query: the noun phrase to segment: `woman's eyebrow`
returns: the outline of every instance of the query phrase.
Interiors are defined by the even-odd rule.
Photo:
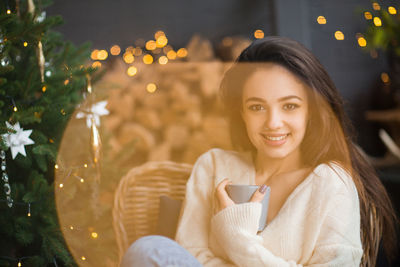
[[[291,99],[295,98],[293,99],[299,99],[297,100],[303,101],[303,99],[298,96],[294,95],[288,95],[290,96],[286,96],[278,99],[279,102],[281,102]]]
[[[295,98],[293,99],[299,99],[297,100],[303,101],[303,99],[298,96],[294,95],[288,95],[290,96],[286,96],[278,99],[279,102],[287,101],[287,100]],[[246,99],[245,103],[252,101],[259,102],[264,102],[264,103],[266,102],[265,99],[257,97],[248,97],[250,98]]]

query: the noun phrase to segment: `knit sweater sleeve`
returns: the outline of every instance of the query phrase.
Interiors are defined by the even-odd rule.
[[[218,213],[212,218],[211,225],[212,232],[217,238],[219,242],[225,245],[224,249],[230,259],[239,267],[276,266],[283,267],[290,266],[359,266],[362,254],[360,235],[360,222],[358,198],[356,190],[349,190],[344,186],[337,186],[333,188],[325,188],[327,198],[323,199],[313,199],[310,201],[324,201],[323,207],[320,211],[319,218],[312,217],[314,221],[317,218],[319,227],[314,229],[317,237],[317,242],[314,244],[312,256],[301,265],[292,260],[287,260],[277,256],[270,252],[263,244],[263,238],[257,234],[258,223],[261,213],[261,203],[249,203],[237,204],[226,208]],[[292,236],[293,240],[300,238],[299,236]],[[295,222],[298,218],[291,217]],[[305,225],[302,227],[309,227]],[[306,246],[310,244],[303,244]]]
[[[212,158],[210,153],[205,153],[196,162],[186,186],[186,195],[182,210],[181,217],[179,222],[175,239],[179,244],[185,248],[205,267],[233,267],[235,266],[225,260],[214,255],[209,246],[209,242],[208,238],[210,229],[210,223],[212,212],[213,166]]]

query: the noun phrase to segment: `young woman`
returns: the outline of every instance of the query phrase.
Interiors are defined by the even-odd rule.
[[[122,264],[134,263],[144,266],[361,266],[374,266],[381,238],[386,252],[391,256],[395,248],[395,214],[385,190],[372,168],[361,155],[352,141],[353,137],[348,121],[343,111],[343,102],[328,74],[316,58],[301,44],[283,37],[270,37],[254,42],[241,53],[233,67],[226,73],[221,85],[221,95],[229,118],[231,138],[236,151],[213,149],[205,153],[197,160],[187,185],[186,195],[176,236],[176,242],[161,237],[153,236],[140,239],[131,246]],[[228,183],[239,184],[253,184],[261,186],[248,203],[236,204],[227,196],[226,187]],[[266,186],[272,187],[266,228],[258,233],[262,202]]]

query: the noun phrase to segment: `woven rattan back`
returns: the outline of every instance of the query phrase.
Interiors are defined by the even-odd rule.
[[[148,235],[155,234],[159,212],[160,196],[165,195],[177,200],[183,200],[185,195],[185,189],[186,183],[191,173],[192,165],[167,161],[160,162],[149,162],[141,166],[132,168],[121,180],[115,192],[113,214],[113,225],[117,241],[120,259],[127,249],[129,245],[139,238]]]

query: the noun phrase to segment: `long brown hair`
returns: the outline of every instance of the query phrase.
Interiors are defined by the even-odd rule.
[[[253,63],[274,63],[284,67],[299,78],[311,89],[307,92],[310,100],[309,123],[301,148],[305,161],[311,166],[334,161],[339,163],[351,173],[359,195],[361,223],[361,238],[364,252],[362,260],[362,266],[375,266],[381,238],[387,256],[390,260],[394,256],[397,248],[396,239],[396,228],[397,218],[391,202],[385,189],[373,168],[361,154],[354,142],[355,132],[348,118],[343,110],[343,101],[336,87],[325,69],[315,56],[306,48],[298,42],[284,37],[271,36],[266,38],[255,41],[241,53],[234,64],[225,74],[220,87],[221,98],[229,118],[232,143],[237,149],[254,151],[255,149],[248,138],[244,122],[240,113],[242,109],[242,90],[246,79],[261,65]]]

